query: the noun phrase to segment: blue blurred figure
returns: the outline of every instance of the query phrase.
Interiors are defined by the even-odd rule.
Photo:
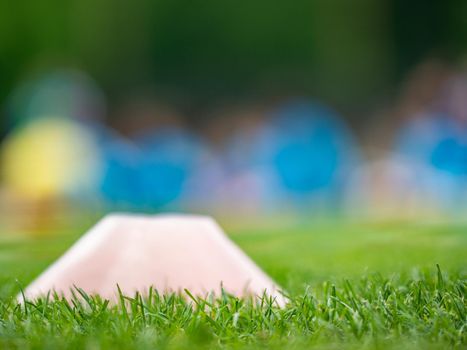
[[[463,141],[452,135],[446,135],[435,147],[431,155],[431,162],[436,168],[449,173],[455,176],[467,177],[467,134],[463,136]]]
[[[123,101],[114,114],[113,124],[122,134],[113,134],[104,136],[102,144],[106,164],[101,189],[102,193],[109,204],[121,206],[126,210],[183,209],[189,197],[189,184],[197,168],[203,149],[203,143],[185,127],[183,120],[175,109],[160,102],[152,91],[143,90]]]
[[[410,162],[412,168],[419,173],[416,186],[422,194],[442,209],[455,210],[465,208],[467,204],[467,81],[460,76],[447,82],[439,97],[439,102],[423,113],[414,116],[406,122],[396,139],[396,152]]]
[[[141,161],[141,152],[129,140],[125,140],[119,136],[115,135],[110,135],[106,132],[100,134],[100,145],[103,156],[103,163],[102,176],[99,190],[105,201],[112,206],[122,207],[125,209],[129,209],[140,206],[144,203],[144,197],[139,178],[139,168]]]
[[[199,138],[185,130],[174,127],[166,127],[144,134],[135,141],[141,151],[141,160],[138,170],[138,178],[144,194],[144,204],[150,207],[158,207],[174,206],[179,207],[182,203],[180,202],[186,194],[186,187],[187,183],[193,175],[202,156],[204,148]]]
[[[114,206],[120,206],[128,210],[174,209],[180,209],[183,205],[187,195],[186,185],[195,171],[203,150],[202,144],[199,139],[190,133],[182,129],[174,127],[165,127],[150,131],[138,137],[132,142],[117,138],[111,138],[102,143],[105,164],[101,186],[101,192],[107,202]]]
[[[270,122],[265,125],[255,136],[249,150],[245,149],[245,140],[238,138],[233,147],[237,154],[243,154],[243,165],[248,167],[258,174],[265,184],[262,192],[267,206],[273,201],[280,206],[289,200],[297,204],[306,206],[311,204],[336,206],[344,194],[347,177],[357,160],[357,153],[355,144],[349,131],[337,115],[329,109],[319,104],[300,101],[284,105],[272,113]]]
[[[460,205],[464,199],[467,186],[467,129],[445,114],[428,114],[410,121],[402,128],[396,140],[396,152],[408,162],[413,171],[417,173],[417,181],[413,185],[426,200],[436,204],[441,209],[451,209]]]

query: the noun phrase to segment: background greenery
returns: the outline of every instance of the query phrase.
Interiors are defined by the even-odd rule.
[[[314,96],[331,104],[341,110],[356,123],[368,117],[365,112],[394,94],[400,81],[412,67],[428,57],[440,57],[454,62],[461,59],[467,47],[467,4],[461,0],[434,1],[372,0],[345,1],[303,0],[289,2],[276,0],[234,1],[141,0],[135,1],[85,0],[30,2],[6,0],[0,2],[0,105],[23,76],[58,66],[75,66],[89,73],[103,87],[113,106],[123,97],[149,87],[156,90],[161,98],[183,108],[187,116],[195,120],[217,101],[303,94]]]

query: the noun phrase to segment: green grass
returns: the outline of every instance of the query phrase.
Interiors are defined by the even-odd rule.
[[[32,239],[6,234],[0,236],[0,348],[152,348],[236,348],[281,348],[358,349],[466,348],[466,287],[467,225],[421,225],[407,224],[363,225],[344,223],[295,225],[229,230],[229,223],[224,223],[232,238],[260,265],[283,286],[291,301],[284,309],[274,307],[269,299],[241,300],[225,295],[217,299],[210,297],[204,300],[192,297],[188,294],[160,296],[151,289],[146,296],[122,296],[119,305],[112,305],[98,297],[89,297],[77,289],[75,301],[69,302],[50,295],[48,299],[18,304],[14,298],[20,287],[25,285],[68,247],[84,229],[87,223],[56,235]]]

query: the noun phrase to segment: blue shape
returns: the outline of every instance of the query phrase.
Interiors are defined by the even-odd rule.
[[[183,197],[185,189],[185,185],[187,181],[193,173],[198,163],[203,150],[203,144],[196,136],[184,130],[176,128],[165,128],[152,131],[138,138],[136,142],[141,152],[141,161],[138,169],[140,185],[144,192],[144,202],[148,205],[154,207],[161,207],[175,202]]]
[[[452,136],[441,139],[438,144],[435,145],[431,153],[431,164],[438,169],[449,173],[455,176],[467,176],[467,144],[460,143],[458,139]]]
[[[426,115],[421,118],[408,122],[401,130],[396,140],[396,148],[397,152],[412,160],[432,169],[441,171],[454,177],[467,178],[467,129],[448,116],[442,114]]]
[[[293,194],[309,194],[323,190],[335,191],[343,184],[341,170],[348,166],[356,157],[356,151],[355,146],[348,130],[338,116],[329,109],[321,105],[303,102],[286,105],[279,109],[273,116],[272,122],[265,135],[260,147],[263,159],[272,164],[273,168],[277,173],[281,183],[285,190]]]
[[[103,174],[100,186],[100,190],[105,200],[114,205],[135,206],[141,207],[144,202],[144,197],[138,170],[140,159],[140,155],[137,149],[130,144],[121,140],[113,138],[102,141],[101,146],[104,159]]]

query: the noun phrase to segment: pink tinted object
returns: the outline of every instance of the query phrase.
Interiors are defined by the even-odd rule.
[[[98,294],[105,298],[116,300],[117,283],[125,295],[133,295],[137,290],[144,294],[151,285],[160,292],[182,292],[186,288],[196,295],[204,296],[210,292],[219,293],[221,286],[228,292],[236,296],[259,295],[266,294],[275,298],[280,305],[284,303],[283,296],[278,292],[275,283],[244,253],[228,238],[214,220],[208,217],[177,215],[151,216],[119,215],[109,215],[103,219],[80,239],[60,258],[27,287],[25,294],[26,298],[33,299],[54,290],[66,297],[72,296],[70,290],[74,285],[91,294]]]

